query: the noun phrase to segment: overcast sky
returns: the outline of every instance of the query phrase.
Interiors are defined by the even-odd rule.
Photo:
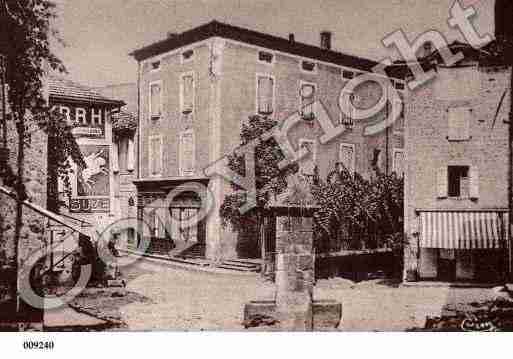
[[[136,62],[127,54],[133,50],[164,38],[167,32],[181,32],[215,19],[232,24],[284,37],[295,32],[296,40],[317,45],[320,31],[329,30],[333,32],[333,48],[339,51],[378,60],[388,53],[380,41],[386,34],[402,28],[410,39],[429,29],[437,29],[453,40],[459,34],[448,27],[447,21],[453,0],[244,0],[55,0],[59,7],[59,16],[55,24],[67,46],[56,46],[56,50],[70,72],[70,77],[84,84],[96,86],[136,81]],[[474,22],[479,33],[493,33],[493,0],[460,0],[465,4],[473,4],[477,12]]]

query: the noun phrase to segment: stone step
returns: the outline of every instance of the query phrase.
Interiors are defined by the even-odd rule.
[[[222,263],[216,267],[226,269],[243,272],[258,272],[259,270],[259,268],[255,267],[254,268],[250,268],[238,266],[227,264]]]
[[[251,269],[259,269],[260,267],[260,265],[258,264],[245,262],[241,262],[236,260],[226,260],[222,262],[222,264],[227,265],[234,266],[242,268]]]

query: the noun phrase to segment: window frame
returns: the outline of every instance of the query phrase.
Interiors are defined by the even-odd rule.
[[[189,49],[184,49],[184,50],[180,52],[180,60],[182,65],[185,64],[189,63],[194,61],[195,55],[195,49],[193,48],[187,48]],[[185,58],[184,55],[185,53],[189,53],[187,52],[192,52],[192,54],[189,58]]]
[[[317,106],[315,105],[316,99],[317,94],[318,96],[318,87],[316,82],[301,80],[299,81],[298,94],[299,99],[298,102],[298,109],[301,111],[303,107],[301,91],[302,87],[306,85],[308,86],[309,85],[314,87],[314,98],[312,104],[314,104],[314,106],[312,106],[313,110],[314,116],[317,116]]]
[[[192,76],[192,80],[193,84],[192,87],[192,109],[191,113],[186,114],[190,116],[195,114],[196,102],[196,76],[194,71],[188,71],[180,74],[179,87],[179,96],[180,114],[185,115],[184,110],[184,99],[185,101],[184,94],[185,86],[184,79],[185,77]]]
[[[276,57],[276,55],[275,53],[271,51],[261,50],[257,50],[257,62],[265,65],[270,66],[274,65]],[[272,57],[270,62],[265,61],[260,59],[260,54],[262,53],[266,53],[271,55]]]
[[[148,170],[149,174],[149,177],[161,177],[163,173],[163,136],[161,135],[150,135],[148,138],[148,146],[149,152],[148,156],[149,160]],[[154,155],[152,145],[152,141],[155,140],[159,140],[159,158],[160,166],[159,164],[160,169],[159,173],[153,173],[154,168],[153,170]]]
[[[447,197],[454,199],[467,199],[471,197],[470,195],[471,189],[470,190],[471,184],[471,167],[473,166],[467,165],[447,165]],[[466,177],[461,176],[462,171],[458,173],[458,185],[459,183],[458,189],[459,195],[454,195],[451,191],[452,187],[451,182],[451,168],[462,170],[462,169],[466,169]],[[462,178],[467,178],[467,193],[465,197],[462,194],[461,182]]]
[[[161,119],[163,116],[164,111],[163,100],[163,81],[161,80],[156,80],[154,81],[150,81],[148,89],[149,93],[148,104],[148,116],[150,120],[156,120],[154,121]],[[154,86],[155,85],[159,85],[160,89],[160,97],[159,101],[160,103],[160,109],[161,111],[158,116],[152,114],[152,86]]]
[[[192,129],[187,129],[180,132],[179,135],[179,159],[178,163],[179,167],[179,173],[181,177],[187,177],[194,176],[196,172],[196,144],[195,131]],[[182,138],[187,134],[192,134],[192,167],[192,171],[184,172],[183,159],[184,159],[182,143]]]
[[[318,65],[317,62],[311,60],[305,59],[303,59],[299,61],[299,65],[300,71],[306,74],[317,74]],[[310,71],[303,68],[303,64],[306,62],[307,63],[312,63],[314,66],[313,70]]]
[[[457,142],[468,141],[472,139],[471,132],[471,126],[473,110],[470,106],[451,106],[446,109],[447,134],[447,140],[450,142]],[[465,115],[466,123],[465,125],[466,129],[466,137],[460,136],[452,137],[451,122],[451,115],[452,111],[457,111],[459,110],[464,111]],[[462,131],[458,131],[459,134]]]
[[[275,76],[271,74],[267,73],[265,73],[257,72],[255,76],[255,113],[259,115],[267,116],[271,116],[275,114],[276,110],[276,91],[277,85]],[[259,112],[259,81],[258,81],[260,77],[264,77],[271,78],[273,81],[272,107],[272,113],[268,115],[267,114],[263,114]]]
[[[353,152],[352,162],[351,167],[352,165],[352,171],[348,171],[353,175],[356,171],[356,146],[354,143],[342,142],[339,144],[338,157],[338,162],[342,163],[342,150],[344,147],[351,148]]]
[[[404,177],[405,170],[404,165],[406,163],[405,158],[404,159],[405,153],[404,148],[394,148],[392,154],[392,171],[399,175],[399,173],[397,173],[396,162],[396,154],[398,153],[402,153],[403,155],[403,172],[401,175],[401,177],[405,178]]]

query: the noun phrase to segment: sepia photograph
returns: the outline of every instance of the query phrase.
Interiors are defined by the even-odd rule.
[[[350,333],[388,332],[406,333],[396,345],[437,333],[513,332],[513,89],[513,0],[0,0],[0,337],[0,343],[16,337],[19,352],[55,352],[68,334],[82,333],[75,343],[94,343],[108,333],[116,343],[127,343],[159,334],[158,347],[188,332],[188,348],[211,340],[205,332],[220,338],[254,338],[244,345],[256,346],[255,333],[298,340],[297,348],[314,333],[331,343],[350,343]],[[337,351],[325,351],[317,356],[333,355]]]

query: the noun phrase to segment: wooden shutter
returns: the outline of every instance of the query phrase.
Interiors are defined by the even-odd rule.
[[[119,142],[113,141],[112,146],[112,169],[114,173],[119,172],[119,149],[120,147],[118,143]]]
[[[404,174],[404,152],[402,151],[395,151],[394,156],[394,161],[393,165],[394,171],[399,176],[403,176]]]
[[[118,169],[122,171],[126,171],[127,169],[128,144],[128,138],[124,137],[119,140],[117,147],[118,159],[117,157],[118,165]]]
[[[458,108],[448,108],[448,140],[468,140],[470,137],[470,112],[469,108],[463,107]]]
[[[152,84],[150,87],[150,105],[151,117],[160,117],[161,113],[161,89],[160,84]]]
[[[340,161],[344,166],[350,173],[354,173],[355,169],[355,158],[354,147],[350,145],[342,144],[341,143],[340,154]]]
[[[479,174],[478,167],[476,166],[471,166],[469,170],[470,183],[469,184],[469,196],[471,199],[475,199],[479,198]]]
[[[153,138],[150,142],[150,167],[151,173],[152,175],[156,175],[161,173],[161,142],[160,138]]]
[[[438,169],[437,178],[437,197],[440,198],[446,198],[448,195],[448,171],[447,167],[442,167]]]
[[[183,106],[182,110],[184,113],[188,113],[193,111],[194,103],[194,80],[193,75],[187,75],[182,77],[183,85],[183,92],[182,96],[183,100]]]
[[[195,166],[195,152],[194,133],[189,131],[181,133],[180,144],[180,155],[181,153],[180,166],[182,175],[190,175],[194,174]]]
[[[127,170],[129,171],[133,171],[135,168],[135,149],[134,140],[133,138],[129,138],[128,141],[127,166]]]
[[[273,111],[273,100],[274,92],[273,94],[274,80],[270,77],[266,77],[262,76],[258,78],[258,112],[261,114],[271,114]]]

